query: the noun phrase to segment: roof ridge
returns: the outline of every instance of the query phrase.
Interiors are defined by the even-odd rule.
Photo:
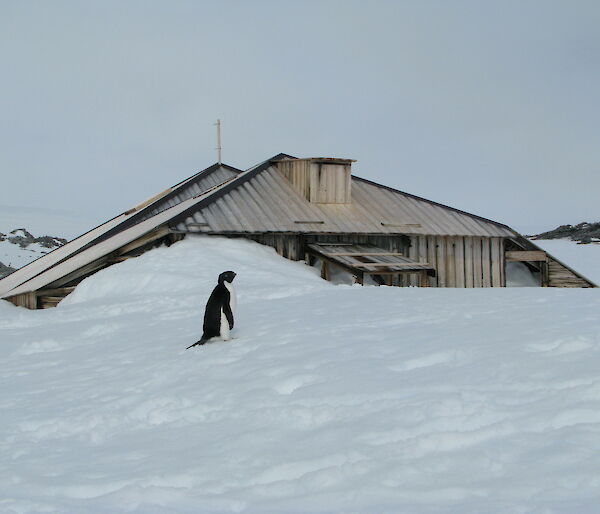
[[[493,224],[516,233],[511,227],[496,221],[465,211],[431,200],[387,186],[352,174],[352,178],[389,191],[403,195],[416,200],[423,201],[436,206],[464,215],[471,217],[484,222]]]
[[[190,207],[173,218],[170,223],[175,224],[185,219],[193,212],[204,207],[208,203],[226,194],[264,171],[270,167],[272,162],[278,160],[285,158],[297,159],[286,154],[280,153],[252,167],[241,173],[236,177],[226,183],[222,184],[223,187],[215,190]]]

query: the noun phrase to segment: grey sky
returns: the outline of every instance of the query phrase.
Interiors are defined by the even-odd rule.
[[[215,162],[214,120],[223,119],[223,161],[243,169],[281,151],[299,156],[333,156],[357,159],[355,174],[522,229],[551,228],[557,224],[600,220],[597,198],[600,187],[600,146],[597,139],[600,114],[600,2],[594,1],[259,1],[15,1],[0,0],[0,170],[2,175],[0,204],[69,209],[99,223]]]

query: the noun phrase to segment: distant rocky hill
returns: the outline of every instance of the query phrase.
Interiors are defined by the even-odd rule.
[[[29,263],[47,253],[65,244],[67,240],[60,237],[46,235],[37,237],[32,234],[25,228],[19,228],[11,231],[7,234],[0,232],[0,278],[5,277],[17,269]]]
[[[590,243],[600,242],[600,222],[594,223],[583,222],[576,225],[564,225],[560,226],[555,229],[535,235],[529,236],[530,238],[535,240],[540,239],[570,239],[583,244]]]

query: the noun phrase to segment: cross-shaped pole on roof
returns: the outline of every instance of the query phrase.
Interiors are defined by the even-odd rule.
[[[218,156],[218,162],[219,166],[222,162],[221,153],[221,124],[220,119],[217,119],[216,123],[214,125],[216,126],[217,136],[217,146],[216,148]]]

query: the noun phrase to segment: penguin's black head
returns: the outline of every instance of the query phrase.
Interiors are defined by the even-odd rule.
[[[236,273],[232,271],[225,271],[219,275],[219,280],[218,278],[219,283],[227,282],[231,283],[234,279],[236,275]]]

